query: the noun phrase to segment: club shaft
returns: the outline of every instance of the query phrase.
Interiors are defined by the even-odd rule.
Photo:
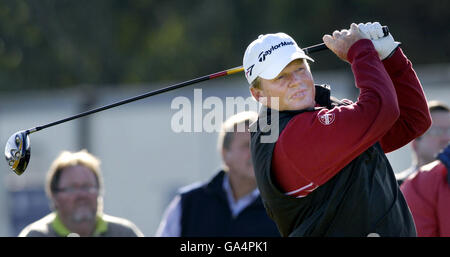
[[[241,72],[245,69],[241,66],[222,71],[190,80],[173,85],[160,89],[143,94],[117,102],[94,109],[63,119],[50,123],[27,130],[25,133],[30,134],[46,128],[50,127],[73,120],[79,118],[116,107],[159,94],[194,84],[201,82],[236,73]],[[328,49],[324,43],[319,44],[301,49],[307,54],[324,50]],[[384,34],[386,37],[389,33],[388,27],[384,26],[383,29]]]
[[[216,78],[236,73],[243,71],[243,66],[234,68],[215,73],[197,78],[170,86],[153,91],[130,98],[117,102],[94,109],[84,112],[78,114],[73,116],[40,126],[27,130],[27,133],[30,134],[46,128],[50,127],[73,120],[79,118],[86,116],[109,109],[142,99],[159,94],[190,85]]]

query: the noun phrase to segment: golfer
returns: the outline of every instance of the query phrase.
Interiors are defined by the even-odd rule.
[[[335,31],[330,35],[324,35],[323,40],[327,47],[341,59],[350,64],[359,93],[358,100],[354,103],[348,100],[339,101],[330,96],[329,86],[315,86],[308,61],[314,61],[303,52],[291,37],[283,33],[261,35],[249,45],[242,60],[252,96],[264,105],[257,121],[251,125],[251,151],[258,185],[267,213],[275,222],[282,236],[350,236],[354,237],[377,236],[417,236],[411,213],[395,179],[394,173],[385,154],[401,147],[422,134],[431,126],[431,120],[423,90],[411,64],[391,34],[384,38],[381,24],[377,23],[358,24],[353,23],[348,30]],[[278,124],[279,137],[275,143],[261,143],[261,137],[270,133]],[[270,118],[278,117],[277,121]]]

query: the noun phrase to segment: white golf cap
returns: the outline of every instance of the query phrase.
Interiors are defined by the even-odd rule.
[[[243,65],[246,77],[250,85],[258,76],[264,79],[273,79],[292,61],[296,59],[306,59],[314,62],[314,60],[305,54],[305,53],[290,36],[284,33],[278,33],[274,34],[261,35],[248,46],[245,52],[243,60]]]

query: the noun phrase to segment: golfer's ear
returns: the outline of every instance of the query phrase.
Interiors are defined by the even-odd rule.
[[[257,89],[257,88],[252,87],[251,86],[250,91],[252,95],[255,99],[257,101],[258,101],[261,99],[259,98],[265,96],[263,95],[263,91],[261,89]]]

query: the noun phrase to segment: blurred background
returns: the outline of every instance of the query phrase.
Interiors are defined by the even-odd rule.
[[[377,21],[388,26],[395,39],[403,43],[402,48],[414,65],[429,100],[436,99],[450,105],[450,0],[411,0],[389,1],[385,0],[343,1],[234,0],[150,1],[138,0],[130,1],[108,0],[87,1],[49,0],[32,1],[20,0],[2,0],[0,4],[0,142],[5,143],[14,132],[45,124],[87,110],[176,83],[241,65],[244,51],[248,44],[260,34],[282,31],[288,33],[303,47],[320,43],[324,34],[348,27],[353,22]],[[0,162],[0,236],[16,236],[24,226],[49,213],[49,205],[43,189],[45,174],[52,161],[63,150],[76,151],[86,149],[101,159],[105,182],[105,213],[129,219],[138,225],[147,237],[154,235],[165,208],[179,187],[197,181],[207,181],[221,166],[220,157],[216,149],[217,133],[195,132],[175,133],[171,128],[171,119],[179,110],[170,108],[172,101],[178,96],[184,96],[193,101],[195,87],[202,89],[202,100],[211,97],[219,97],[225,103],[226,97],[249,97],[247,82],[241,73],[177,90],[63,124],[31,135],[32,155],[27,171],[19,177],[9,170],[6,162]],[[317,61],[310,65],[316,82],[330,84],[335,96],[356,100],[357,94],[349,66],[335,57],[329,50],[311,55]],[[395,172],[408,168],[411,158],[408,145],[388,155]],[[204,115],[212,111],[203,108]]]

